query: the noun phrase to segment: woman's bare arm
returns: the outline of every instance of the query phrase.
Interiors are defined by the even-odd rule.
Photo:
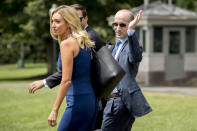
[[[60,84],[60,88],[58,92],[57,97],[52,110],[51,114],[49,116],[48,121],[49,125],[54,126],[56,125],[57,115],[62,102],[70,86],[71,82],[73,67],[73,60],[75,56],[77,50],[76,49],[77,47],[75,41],[71,39],[68,39],[61,42],[60,47],[61,54],[62,68],[62,79]]]

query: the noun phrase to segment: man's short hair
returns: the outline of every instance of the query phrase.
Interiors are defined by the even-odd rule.
[[[78,10],[82,11],[83,17],[86,17],[87,16],[87,12],[85,7],[79,4],[74,4],[70,6],[74,8],[78,11]]]

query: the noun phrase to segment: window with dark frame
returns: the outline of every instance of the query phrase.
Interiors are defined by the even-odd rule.
[[[159,27],[154,27],[154,33],[153,40],[154,38],[153,47],[153,52],[162,52],[163,48],[163,43],[162,45],[163,37],[163,28],[158,26]]]
[[[142,33],[142,37],[143,41],[142,39],[143,43],[143,51],[146,52],[146,31],[147,30],[143,29]]]
[[[196,31],[195,33],[195,27],[186,27],[186,40],[185,45],[186,43],[185,48],[186,46],[186,52],[189,52],[187,53],[191,52],[195,52],[195,35]]]

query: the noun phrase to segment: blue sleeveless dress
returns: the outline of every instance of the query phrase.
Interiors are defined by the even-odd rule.
[[[66,100],[67,106],[61,120],[57,130],[60,131],[92,131],[94,127],[95,122],[98,109],[98,102],[93,89],[92,87],[90,74],[91,62],[91,54],[90,50],[80,49],[78,54],[74,59],[73,67],[72,80],[71,85],[66,95]],[[59,55],[58,64],[59,69],[62,70],[61,57],[61,55]],[[67,67],[62,67],[65,68]]]

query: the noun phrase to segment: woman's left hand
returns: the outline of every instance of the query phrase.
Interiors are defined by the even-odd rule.
[[[57,122],[55,121],[57,121],[57,117],[58,113],[57,112],[52,110],[52,111],[49,116],[48,119],[48,124],[53,127],[56,126]]]

